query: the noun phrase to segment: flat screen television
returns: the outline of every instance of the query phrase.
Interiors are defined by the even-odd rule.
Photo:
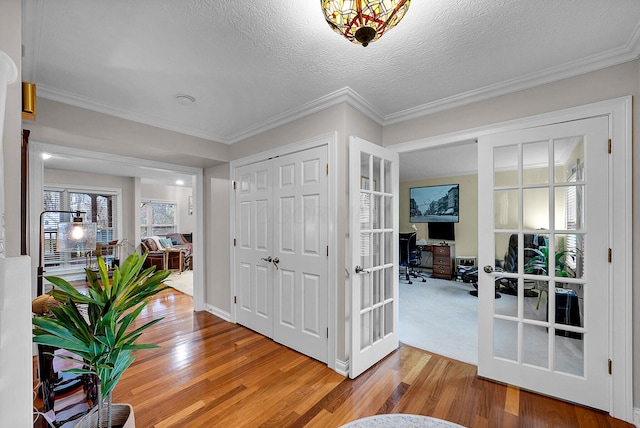
[[[434,222],[428,224],[428,236],[430,240],[447,240],[454,241],[455,239],[454,223],[440,222]]]
[[[418,187],[410,188],[410,223],[454,223],[459,222],[459,184],[449,184],[447,185],[441,185]]]

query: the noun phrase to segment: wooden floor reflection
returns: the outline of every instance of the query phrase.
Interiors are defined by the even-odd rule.
[[[133,404],[137,427],[336,427],[358,418],[381,413],[406,413],[427,415],[472,427],[632,427],[603,413],[477,378],[476,367],[403,345],[398,350],[356,379],[350,380],[338,374],[321,363],[282,346],[248,329],[222,320],[206,312],[193,313],[191,297],[170,289],[157,296],[143,314],[140,323],[162,315],[163,320],[143,335],[143,343],[158,343],[162,348],[137,352],[137,358],[114,391],[114,401]]]

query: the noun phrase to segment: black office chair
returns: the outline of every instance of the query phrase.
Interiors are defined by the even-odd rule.
[[[422,282],[426,282],[426,280],[420,273],[415,270],[416,267],[421,265],[421,252],[416,245],[416,232],[412,232],[408,233],[399,233],[400,266],[405,267],[405,272],[401,274],[409,284],[412,284],[411,277],[417,278],[421,278]]]

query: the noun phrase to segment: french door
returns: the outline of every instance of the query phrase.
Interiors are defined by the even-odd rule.
[[[398,153],[351,136],[349,146],[350,165],[349,169],[351,258],[353,266],[351,270],[351,334],[350,377],[354,378],[393,351],[398,347],[397,327],[398,323],[398,202],[399,186]]]
[[[479,375],[530,390],[604,410],[610,408],[609,343],[609,222],[608,119],[604,117],[587,119],[481,137],[478,144],[479,220]],[[494,290],[496,284],[509,291],[496,300]]]
[[[275,159],[237,168],[235,174],[237,183],[235,207],[236,217],[235,277],[236,281],[236,314],[238,322],[282,344],[321,361],[327,362],[328,292],[328,266],[327,245],[328,241],[327,188],[327,148],[323,146],[279,157]]]

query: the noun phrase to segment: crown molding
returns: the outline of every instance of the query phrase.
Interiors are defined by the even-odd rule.
[[[144,114],[130,112],[112,107],[72,93],[48,87],[40,84],[38,87],[38,97],[47,99],[105,114],[167,130],[204,139],[228,144],[225,138],[219,135],[199,129],[158,118]]]
[[[232,144],[343,103],[350,105],[367,117],[381,126],[387,126],[446,110],[504,95],[588,73],[638,59],[640,55],[640,24],[638,24],[627,42],[624,46],[599,54],[510,80],[452,96],[386,115],[349,87],[345,87],[297,107],[255,124],[236,133],[226,136],[220,135],[200,129],[171,122],[144,114],[129,112],[99,103],[93,100],[64,91],[57,90],[43,85],[38,85],[38,96],[44,98],[164,129],[226,144]]]
[[[380,111],[349,87],[345,87],[317,99],[258,123],[230,137],[230,143],[234,143],[296,120],[300,119],[318,112],[343,103],[349,104],[370,119],[379,124],[382,125],[384,121],[384,116]]]
[[[453,108],[528,89],[610,67],[638,59],[640,55],[640,24],[638,24],[626,44],[622,47],[611,50],[579,60],[570,62],[538,72],[529,74],[524,76],[438,100],[430,103],[396,112],[385,116],[383,126],[391,125]]]

